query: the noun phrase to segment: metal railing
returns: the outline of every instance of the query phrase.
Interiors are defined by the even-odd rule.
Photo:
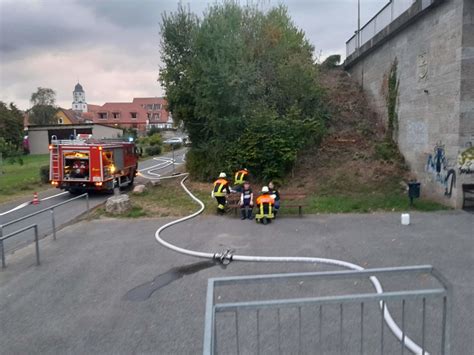
[[[374,16],[362,27],[360,28],[360,32],[356,31],[354,35],[346,42],[346,57],[354,53],[362,46],[369,41],[391,23],[412,6],[417,0],[391,0]],[[424,0],[423,4],[427,2]],[[430,0],[427,1],[431,4]]]
[[[228,277],[208,279],[203,354],[228,353],[333,353],[337,352],[351,354],[409,352],[405,347],[411,338],[419,344],[421,354],[428,354],[428,348],[436,353],[450,354],[451,313],[451,285],[441,274],[430,265],[346,271],[316,272]],[[419,276],[415,281],[426,284],[426,279],[420,282],[421,273],[430,276],[432,282],[442,286],[419,289],[410,289],[399,291],[385,291],[381,293],[360,293],[300,298],[278,298],[280,293],[287,294],[293,287],[282,287],[281,283],[296,283],[297,287],[312,281],[325,281],[324,286],[309,291],[325,289],[333,282],[343,279],[367,279],[371,277],[402,277]],[[388,337],[385,324],[389,306],[398,315],[397,319],[401,332],[400,338]],[[240,292],[241,297],[248,298],[255,294],[260,299],[264,293],[262,285],[275,287],[268,298],[258,300],[236,301],[235,291]],[[407,313],[408,303],[411,310]],[[225,301],[226,297],[234,300]],[[436,352],[433,347],[440,347]],[[435,310],[440,312],[427,312]]]
[[[3,241],[8,239],[19,234],[31,229],[34,229],[34,237],[35,241],[36,255],[37,264],[39,267],[40,263],[39,248],[39,244],[38,229],[37,224],[35,224],[23,228],[7,235],[0,238],[0,250],[2,266],[2,269],[6,268],[6,266],[4,245]]]
[[[3,236],[4,227],[5,228],[9,226],[20,222],[49,211],[50,213],[53,239],[56,240],[56,228],[55,209],[71,202],[85,197],[86,205],[86,213],[88,214],[90,210],[89,196],[88,192],[59,203],[16,219],[2,224],[0,224],[0,239],[2,242],[1,250],[2,248],[2,259],[3,261],[4,249],[3,240],[7,239],[11,237],[19,234],[33,227],[32,225],[27,228],[23,228],[19,230],[9,234],[7,236]],[[37,233],[37,224],[35,229]],[[3,263],[1,267],[5,267]]]
[[[85,139],[51,139],[51,144],[56,145],[66,144],[75,145],[86,145],[86,143],[87,143]]]

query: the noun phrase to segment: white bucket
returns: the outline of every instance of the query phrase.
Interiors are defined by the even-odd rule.
[[[403,213],[405,214],[401,214],[401,224],[404,225],[409,225],[410,223],[410,215],[407,213]]]

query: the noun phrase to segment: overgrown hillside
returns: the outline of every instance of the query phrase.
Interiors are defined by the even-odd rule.
[[[408,205],[404,181],[408,180],[409,175],[402,158],[396,148],[386,142],[385,126],[372,109],[359,85],[345,72],[339,68],[321,72],[322,85],[327,91],[327,99],[331,115],[328,132],[319,147],[300,156],[292,177],[283,189],[287,191],[303,191],[310,196],[310,211],[340,212],[403,209]],[[440,208],[430,202],[419,201],[416,205],[422,209]]]

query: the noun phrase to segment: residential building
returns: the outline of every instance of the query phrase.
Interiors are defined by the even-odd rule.
[[[126,128],[134,128],[142,132],[146,131],[154,127],[160,129],[169,129],[173,128],[173,122],[171,114],[166,109],[166,99],[159,97],[153,98],[134,98],[132,102],[108,102],[102,105],[88,105],[88,110],[92,115],[93,122],[97,123],[123,127]]]
[[[59,108],[56,114],[57,124],[71,124],[92,123],[93,121],[93,116],[91,113],[85,112],[76,111],[68,109]]]
[[[173,120],[171,114],[166,110],[167,100],[161,97],[138,98],[134,98],[132,102],[107,102],[102,105],[86,104],[84,87],[78,82],[74,88],[73,95],[72,110],[62,110],[58,116],[58,123],[82,123],[91,121],[95,123],[120,127],[125,128],[133,128],[143,133],[152,128],[165,129],[173,129]]]

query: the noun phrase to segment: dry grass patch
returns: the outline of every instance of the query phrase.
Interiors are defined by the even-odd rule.
[[[109,214],[105,212],[105,207],[102,206],[94,211],[93,216],[98,219],[103,216],[108,217],[130,218],[149,217],[153,218],[162,217],[179,217],[188,215],[195,212],[199,209],[199,205],[183,190],[180,184],[181,178],[162,180],[158,186],[147,186],[145,193],[137,194],[132,192],[128,192],[132,205],[132,210],[123,215],[115,216]],[[202,201],[206,207],[204,211],[206,214],[213,210],[214,202],[210,195],[211,188],[209,184],[194,182],[185,182],[188,189]]]

